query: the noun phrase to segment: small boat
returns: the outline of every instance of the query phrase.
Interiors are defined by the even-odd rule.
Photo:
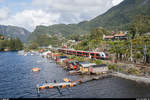
[[[65,82],[69,82],[71,80],[67,78],[64,78],[64,79]]]
[[[33,73],[34,72],[36,72],[40,71],[40,68],[32,68]]]

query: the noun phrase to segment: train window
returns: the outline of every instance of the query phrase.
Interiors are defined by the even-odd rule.
[[[94,53],[89,54],[92,56],[94,56]]]
[[[84,53],[84,55],[87,55],[87,53]]]
[[[107,55],[109,54],[105,53],[106,56],[109,56]]]
[[[77,52],[79,54],[83,54],[81,52]]]
[[[96,54],[96,56],[101,56],[98,54]]]

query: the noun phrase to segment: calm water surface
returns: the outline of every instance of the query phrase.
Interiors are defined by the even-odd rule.
[[[147,86],[143,84],[138,84],[134,82],[127,80],[115,77],[103,79],[104,80],[97,80],[89,82],[70,88],[66,89],[62,89],[60,90],[62,94],[61,94],[55,89],[48,89],[40,91],[40,96],[37,95],[37,92],[35,88],[37,84],[44,83],[46,79],[50,82],[54,80],[54,79],[58,81],[63,81],[63,78],[69,78],[73,80],[79,79],[79,76],[69,76],[67,71],[63,70],[60,66],[55,64],[56,63],[45,58],[43,58],[39,55],[28,56],[18,55],[17,52],[0,52],[0,98],[127,98],[146,97],[150,97],[150,86]],[[38,67],[42,70],[36,73],[32,72],[32,67]]]

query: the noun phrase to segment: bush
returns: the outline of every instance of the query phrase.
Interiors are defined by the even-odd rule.
[[[109,70],[112,70],[117,71],[117,65],[113,64],[109,64],[108,66]]]
[[[141,71],[135,68],[130,68],[126,71],[130,74],[133,74],[138,75],[140,72]]]
[[[96,65],[102,64],[102,61],[100,60],[95,59],[89,62],[94,63],[98,64]]]

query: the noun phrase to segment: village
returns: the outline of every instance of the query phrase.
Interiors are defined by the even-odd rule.
[[[115,77],[119,77],[131,80],[142,83],[148,84],[150,83],[149,79],[150,79],[149,75],[149,71],[150,70],[146,69],[148,71],[142,70],[150,67],[146,67],[149,65],[140,65],[133,62],[131,63],[125,63],[117,61],[115,60],[117,59],[111,58],[114,56],[111,56],[105,52],[103,50],[102,52],[96,51],[90,51],[76,50],[72,48],[67,48],[67,46],[63,44],[63,48],[53,47],[52,46],[44,47],[40,48],[40,51],[39,51],[42,56],[43,57],[52,60],[62,67],[65,70],[67,70],[69,75],[81,75],[86,76],[85,80],[80,80],[80,83],[88,81],[101,79],[114,76]],[[103,39],[106,41],[112,40],[110,41],[119,40],[128,40],[127,33],[125,33],[121,32],[117,34],[113,34],[112,36],[105,36],[104,34]],[[48,84],[40,86],[37,87],[44,90]],[[75,40],[69,40],[67,41],[72,42],[72,45],[78,43],[75,43]],[[64,84],[66,84],[71,85],[68,83],[64,83],[61,88],[65,88]],[[41,69],[35,68],[35,72],[39,71]],[[70,86],[78,85],[75,83]],[[67,79],[67,82],[69,82],[69,79]]]

